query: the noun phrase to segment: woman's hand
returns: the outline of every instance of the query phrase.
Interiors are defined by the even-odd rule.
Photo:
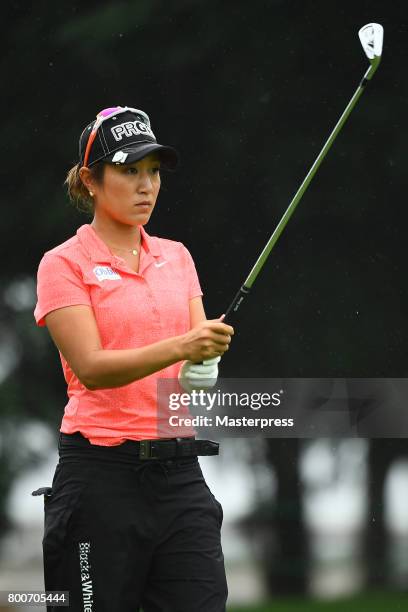
[[[221,356],[228,350],[234,330],[231,326],[221,322],[222,317],[219,319],[202,321],[195,327],[185,334],[181,336],[180,349],[181,347],[182,360],[187,360],[196,363],[200,363],[205,360]]]
[[[218,364],[221,358],[220,356],[219,356],[212,359],[206,360],[201,364],[192,363],[191,361],[185,361],[180,369],[178,377],[181,385],[184,390],[190,393],[194,390],[205,390],[214,387],[217,381],[218,375]]]

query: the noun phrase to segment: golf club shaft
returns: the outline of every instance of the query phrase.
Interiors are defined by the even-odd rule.
[[[272,249],[278,240],[280,236],[322,162],[364,90],[364,87],[371,78],[378,65],[378,64],[369,67],[359,85],[319,154],[299,188],[282,217],[245,281],[235,296],[225,313],[224,323],[229,323],[233,314],[237,311],[245,297],[249,293],[252,286],[265,263]]]

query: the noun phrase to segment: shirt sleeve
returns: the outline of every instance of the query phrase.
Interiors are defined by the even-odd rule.
[[[186,276],[188,284],[189,299],[203,295],[197,273],[195,265],[191,255],[187,248],[183,245],[184,254],[185,260],[186,272]]]
[[[82,304],[92,306],[92,305],[87,287],[83,281],[79,266],[61,255],[49,255],[45,254],[39,264],[37,275],[37,303],[34,312],[34,317],[38,326],[45,326],[46,324],[44,319],[45,315],[54,310],[63,307]]]

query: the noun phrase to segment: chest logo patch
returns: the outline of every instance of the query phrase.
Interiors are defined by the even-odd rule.
[[[96,266],[93,270],[94,273],[96,277],[99,281],[108,280],[121,280],[121,276],[111,268],[108,266]]]

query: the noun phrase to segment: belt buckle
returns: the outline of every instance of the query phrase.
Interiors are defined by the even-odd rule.
[[[146,459],[156,459],[159,457],[154,457],[152,454],[152,442],[154,442],[155,441],[147,440],[142,440],[140,441],[139,454],[139,458],[143,460]]]

